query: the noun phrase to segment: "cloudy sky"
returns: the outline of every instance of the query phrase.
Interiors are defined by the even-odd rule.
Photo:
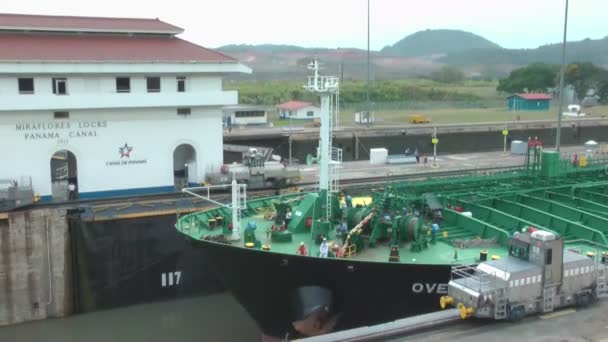
[[[265,43],[298,45],[309,47],[366,47],[367,0],[201,0],[193,1],[177,0],[167,1],[113,0],[92,1],[82,0],[19,0],[4,2],[0,11],[7,13],[159,18],[185,29],[184,38],[208,47],[218,47],[222,45],[235,43],[258,44]],[[375,50],[394,43],[409,34],[426,29],[460,29],[476,33],[507,48],[531,48],[561,40],[565,0],[371,0],[371,47]],[[608,35],[608,27],[605,16],[608,11],[608,0],[570,0],[569,40],[592,39],[602,38]]]

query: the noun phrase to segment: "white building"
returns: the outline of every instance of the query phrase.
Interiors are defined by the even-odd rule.
[[[76,185],[76,193],[82,198],[168,191],[183,185],[185,181],[196,183],[204,179],[206,170],[220,167],[223,161],[222,142],[222,106],[237,104],[237,92],[222,90],[222,74],[252,71],[232,58],[175,37],[184,30],[156,19],[127,19],[0,14],[0,138],[3,154],[0,165],[0,179],[14,179],[31,178],[34,190],[44,200],[66,197],[69,182]]]
[[[268,123],[267,118],[267,113],[268,109],[264,106],[246,105],[237,105],[233,106],[228,106],[223,108],[224,121],[224,125],[228,127],[237,125],[265,125]]]
[[[284,119],[311,119],[320,118],[321,112],[320,108],[316,106],[309,102],[293,101],[289,101],[278,105],[276,105],[279,115],[279,118]]]

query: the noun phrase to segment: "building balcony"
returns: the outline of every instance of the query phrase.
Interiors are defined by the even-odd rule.
[[[0,95],[0,112],[5,111],[64,110],[86,109],[135,108],[166,107],[190,107],[234,105],[238,103],[238,91],[207,91],[206,92],[188,93],[105,93],[98,94],[92,93],[83,93],[63,95],[44,94],[18,95]]]

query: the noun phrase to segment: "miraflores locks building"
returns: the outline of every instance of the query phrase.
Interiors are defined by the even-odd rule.
[[[228,73],[251,73],[250,69],[228,56],[199,46],[176,37],[183,29],[156,19],[131,19],[0,14],[0,139],[3,156],[0,163],[0,179],[31,180],[34,192],[40,195],[42,200],[65,199],[70,184],[76,187],[75,193],[84,198],[166,191],[202,181],[207,170],[219,168],[223,162],[222,131],[222,107],[237,104],[237,92],[222,90],[222,76]]]

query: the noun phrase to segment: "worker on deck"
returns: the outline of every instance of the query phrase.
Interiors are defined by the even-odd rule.
[[[320,248],[319,256],[322,258],[327,258],[328,256],[329,247],[328,246],[327,239],[325,238],[323,238],[323,242],[321,243]]]
[[[345,198],[345,203],[347,208],[352,208],[352,197],[349,195],[348,194]]]
[[[308,255],[307,254],[307,249],[305,243],[302,241],[296,251],[296,254],[304,256]]]
[[[344,243],[345,240],[347,235],[347,230],[348,230],[346,222],[343,220],[341,224],[339,225],[337,230],[338,236],[342,237],[342,242]]]
[[[332,253],[333,253],[335,258],[342,258],[342,250],[341,246],[334,242],[332,245]]]
[[[416,148],[414,152],[414,155],[416,159],[416,163],[419,164],[420,162],[420,158],[418,148]]]
[[[290,221],[291,223],[292,217],[292,213],[289,207],[286,208],[285,219],[285,228],[288,228]]]

